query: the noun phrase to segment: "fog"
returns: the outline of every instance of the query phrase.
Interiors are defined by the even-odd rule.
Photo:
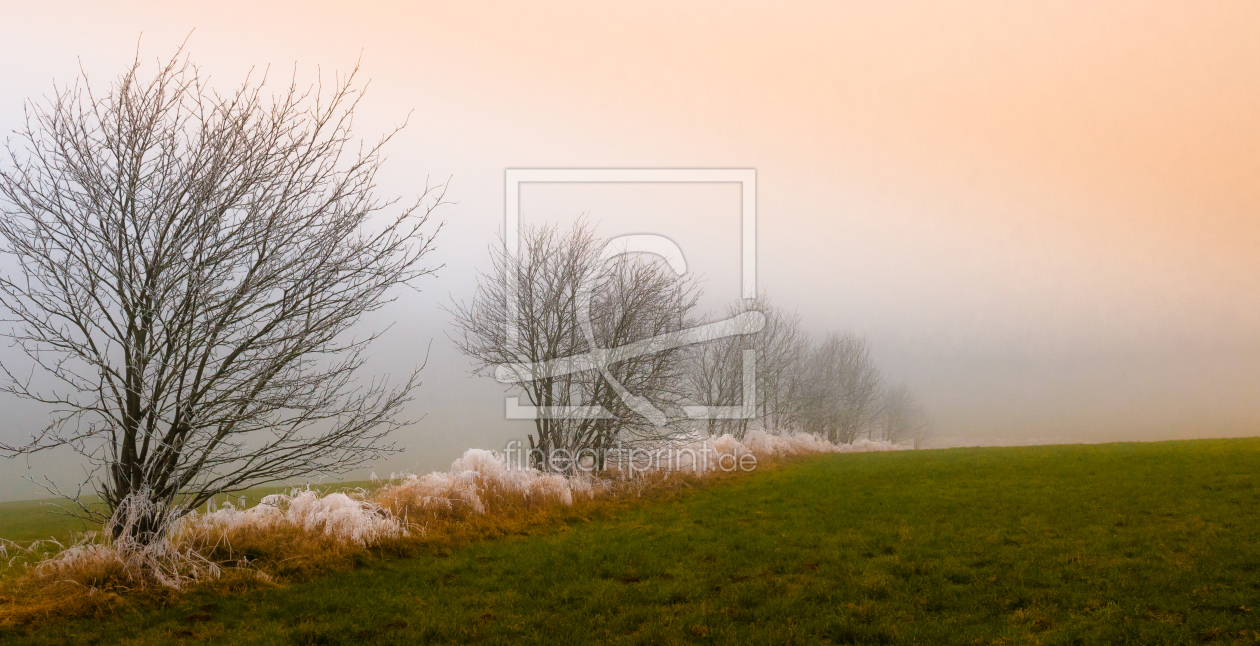
[[[530,422],[504,420],[504,388],[489,377],[474,377],[450,340],[445,303],[469,298],[504,222],[504,171],[509,168],[752,168],[757,172],[757,288],[800,316],[811,335],[846,329],[866,337],[886,377],[909,384],[933,417],[934,446],[1153,440],[1254,435],[1260,427],[1260,182],[1260,57],[1256,5],[1236,2],[1176,8],[1134,2],[1019,10],[999,2],[952,3],[949,11],[925,4],[758,6],[696,3],[680,10],[667,3],[593,7],[577,3],[347,8],[298,2],[262,8],[231,2],[194,10],[156,3],[8,7],[0,31],[0,131],[20,127],[25,99],[48,94],[83,69],[101,86],[125,70],[138,49],[147,61],[172,55],[182,41],[216,87],[231,88],[254,67],[279,84],[360,66],[370,85],[354,128],[368,140],[410,119],[387,149],[380,194],[415,196],[428,178],[451,183],[432,262],[444,268],[362,322],[366,330],[392,326],[371,352],[374,372],[402,373],[429,359],[410,416],[422,419],[395,437],[404,452],[372,467],[379,474],[444,468],[469,447],[498,448],[529,433]],[[740,199],[737,185],[546,185],[522,187],[521,210],[526,223],[597,221],[602,234],[657,233],[675,240],[705,287],[704,307],[716,309],[739,295]],[[70,486],[80,471],[72,453],[0,461],[0,500],[36,497],[41,490],[22,478],[47,474]],[[0,438],[14,442],[44,424],[40,408],[5,396]],[[22,365],[12,348],[0,348],[0,362]]]

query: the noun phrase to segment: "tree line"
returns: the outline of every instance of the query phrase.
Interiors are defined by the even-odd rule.
[[[868,341],[851,333],[833,332],[816,341],[804,330],[800,317],[763,298],[732,303],[720,318],[699,313],[700,286],[659,257],[644,253],[608,254],[610,241],[597,236],[591,223],[581,219],[566,231],[555,225],[525,226],[519,233],[519,249],[509,249],[503,242],[491,247],[489,267],[480,274],[475,296],[451,305],[456,346],[473,361],[475,374],[498,375],[512,390],[519,390],[538,411],[528,445],[545,455],[560,448],[571,453],[687,437],[699,428],[711,435],[729,434],[741,440],[753,427],[776,433],[803,431],[842,445],[864,439],[920,444],[929,429],[926,414],[907,385],[887,382],[872,359]],[[569,372],[550,369],[570,357],[610,352],[627,345],[655,342],[661,348],[597,368],[571,364]],[[704,342],[687,344],[687,331],[755,312],[764,323]],[[698,407],[729,412],[697,420],[686,412]],[[664,421],[632,405],[636,399],[665,414]],[[596,285],[594,297],[583,298],[583,284]],[[502,367],[509,364],[533,367],[506,374]]]

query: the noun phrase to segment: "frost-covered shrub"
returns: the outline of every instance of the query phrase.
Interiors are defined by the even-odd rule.
[[[222,572],[217,564],[207,559],[192,545],[173,536],[173,529],[179,522],[174,512],[164,504],[151,502],[148,490],[142,490],[126,496],[100,532],[88,533],[82,540],[34,565],[29,574],[37,581],[70,582],[88,589],[139,588],[155,585],[177,589],[207,578],[217,578]]]
[[[595,486],[590,476],[570,478],[561,474],[544,473],[534,469],[511,468],[499,454],[480,449],[470,449],[453,462],[449,472],[435,472],[423,476],[407,475],[399,483],[388,485],[376,494],[375,500],[395,514],[418,522],[423,518],[459,517],[468,514],[485,514],[489,511],[515,507],[536,507],[550,504],[573,505],[575,492],[579,497],[595,496]]]
[[[342,543],[364,546],[388,539],[407,535],[405,525],[375,502],[338,492],[323,495],[309,488],[264,497],[260,504],[248,509],[236,507],[227,502],[221,509],[186,516],[175,526],[174,537],[178,540],[201,545],[212,544],[222,539],[229,539],[233,533],[244,531],[261,532],[290,529],[297,529],[309,534],[322,535]]]
[[[377,494],[375,499],[394,513],[414,521],[425,515],[459,515],[463,513],[485,513],[485,507],[478,492],[474,476],[470,473],[463,478],[449,473],[435,472],[423,476],[405,475],[400,483],[387,486]]]
[[[635,475],[658,471],[684,471],[703,473],[719,470],[732,471],[744,464],[743,458],[750,455],[758,459],[821,453],[839,453],[896,450],[913,448],[909,445],[895,445],[889,442],[862,440],[849,444],[834,444],[815,435],[800,432],[779,434],[773,434],[758,430],[751,430],[742,441],[728,434],[712,438],[666,443],[650,448],[639,448],[627,453],[631,456],[619,463],[628,467],[622,470]]]
[[[743,444],[753,453],[759,457],[768,457],[809,454],[814,453],[841,453],[898,450],[912,448],[911,446],[903,446],[884,441],[858,440],[851,444],[833,444],[825,439],[813,434],[799,432],[777,435],[758,430],[748,432]]]

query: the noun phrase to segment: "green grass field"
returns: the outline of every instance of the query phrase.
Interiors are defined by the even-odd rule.
[[[599,518],[577,518],[535,535],[469,545],[442,555],[380,561],[311,582],[226,597],[190,593],[176,607],[130,611],[113,618],[67,622],[30,632],[0,632],[5,644],[420,644],[424,643],[541,644],[625,643],[1042,644],[1260,643],[1260,438],[1135,444],[967,449],[819,456]]]
[[[53,506],[53,501],[21,501],[0,503],[0,538],[21,542],[25,542],[53,538],[64,543],[71,540],[75,532],[81,532],[97,528],[77,519],[66,516]]]

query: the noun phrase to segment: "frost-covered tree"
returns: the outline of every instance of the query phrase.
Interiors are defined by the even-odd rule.
[[[763,296],[746,301],[742,299],[727,307],[725,314],[728,319],[749,311],[760,312],[764,317],[764,325],[756,332],[722,338],[695,346],[690,350],[687,375],[689,398],[703,406],[739,407],[746,395],[743,386],[743,360],[745,351],[752,350],[755,357],[755,380],[756,414],[753,418],[707,420],[709,435],[728,433],[741,440],[754,424],[773,431],[788,429],[800,424],[801,389],[803,382],[799,374],[807,359],[808,339],[801,329],[799,315],[788,313],[773,304],[769,298]]]
[[[912,442],[916,448],[927,438],[929,426],[928,416],[909,387],[903,384],[883,389],[874,431],[874,438],[896,443]]]
[[[218,493],[317,473],[342,472],[392,450],[385,437],[403,422],[398,415],[418,382],[414,372],[392,386],[385,378],[363,380],[364,351],[376,334],[351,327],[390,299],[390,290],[436,270],[423,262],[437,229],[426,225],[444,190],[430,187],[409,207],[377,197],[375,180],[385,138],[366,146],[351,136],[351,121],[361,95],[352,84],[353,72],[328,88],[302,89],[292,84],[273,95],[251,79],[224,95],[209,88],[195,66],[179,55],[145,78],[139,61],[101,93],[84,77],[44,101],[27,103],[27,123],[7,145],[8,160],[0,174],[0,233],[8,271],[0,279],[0,304],[8,313],[5,333],[25,352],[37,378],[27,379],[25,366],[6,365],[4,391],[53,408],[52,422],[24,443],[0,446],[2,452],[16,456],[66,445],[84,456],[93,467],[88,482],[112,509],[127,500],[166,510],[133,527],[142,540],[155,534],[162,520],[196,507]]]
[[[490,269],[482,273],[471,301],[454,303],[451,308],[458,348],[473,361],[476,374],[494,375],[520,391],[539,409],[534,432],[528,438],[535,467],[554,466],[536,459],[562,449],[572,455],[590,448],[600,456],[617,442],[658,441],[678,434],[676,409],[681,403],[685,348],[663,343],[653,350],[613,360],[600,370],[596,354],[672,337],[690,326],[699,288],[657,257],[643,254],[607,255],[607,244],[586,221],[580,221],[567,231],[551,226],[525,226],[520,233],[520,250],[508,249],[504,243],[492,247]],[[667,420],[648,418],[644,410],[676,413]],[[565,365],[576,356],[582,364],[554,372],[545,366]],[[516,371],[506,366],[532,366]]]
[[[807,364],[801,374],[801,420],[803,429],[835,443],[850,443],[868,434],[879,410],[879,404],[881,379],[879,370],[870,357],[869,346],[865,340],[852,334],[832,333],[809,352]]]

